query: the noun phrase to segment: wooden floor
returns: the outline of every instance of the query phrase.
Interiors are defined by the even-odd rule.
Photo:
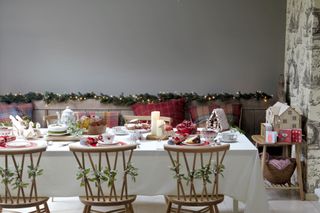
[[[320,213],[320,202],[316,201],[300,201],[297,193],[293,192],[279,191],[272,190],[268,190],[268,194],[270,209],[270,213]],[[134,204],[134,208],[136,213],[161,213],[165,212],[165,204],[164,200],[162,196],[155,196],[151,197],[139,196]],[[83,205],[79,201],[77,197],[70,198],[55,198],[53,203],[50,198],[49,205],[50,209],[52,213],[81,213],[83,209]],[[219,205],[220,213],[232,213],[232,198],[226,197],[225,201]],[[16,210],[5,210],[2,212],[11,213],[25,213],[30,209],[18,209]],[[244,206],[243,204],[240,204],[240,212],[243,212]]]

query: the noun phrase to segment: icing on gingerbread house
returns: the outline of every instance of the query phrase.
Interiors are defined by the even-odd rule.
[[[301,116],[295,109],[288,105],[280,102],[277,102],[277,103],[267,109],[266,114],[266,122],[271,124],[273,127],[275,131],[279,131],[281,129],[290,129],[301,128]]]
[[[223,109],[221,108],[217,108],[213,110],[208,120],[207,119],[206,128],[208,128],[213,129],[218,131],[222,131],[230,129],[229,128],[229,123],[228,123],[226,115]]]

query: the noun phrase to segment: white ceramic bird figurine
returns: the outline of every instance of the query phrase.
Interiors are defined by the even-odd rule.
[[[22,136],[22,128],[21,124],[14,116],[10,115],[9,117],[12,123],[13,127],[13,131],[14,133],[17,137]]]
[[[35,132],[33,128],[33,122],[29,122],[29,126],[28,129],[24,129],[23,134],[24,137],[28,139],[31,138],[35,138],[36,136]]]

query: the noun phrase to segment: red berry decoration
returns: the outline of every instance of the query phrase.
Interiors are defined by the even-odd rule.
[[[196,133],[197,128],[196,124],[195,124],[190,121],[184,120],[184,121],[176,126],[178,132],[181,133],[185,133],[192,134]]]
[[[93,137],[88,137],[86,141],[89,145],[96,145],[98,143],[98,139]]]

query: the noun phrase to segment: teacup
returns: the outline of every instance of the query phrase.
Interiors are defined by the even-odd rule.
[[[129,138],[131,141],[136,141],[144,139],[143,138],[143,136],[141,132],[139,131],[133,131],[132,133],[131,131]]]
[[[233,141],[237,140],[237,135],[234,133],[227,132],[223,132],[221,135],[222,140],[225,141]]]
[[[204,141],[212,142],[210,143],[214,142],[215,137],[217,136],[217,132],[215,130],[211,129],[204,129],[201,131],[201,135],[202,134],[204,139],[206,140]]]
[[[107,144],[109,144],[113,143],[115,136],[115,134],[111,131],[109,131],[107,132],[103,134],[102,133],[103,142]]]

